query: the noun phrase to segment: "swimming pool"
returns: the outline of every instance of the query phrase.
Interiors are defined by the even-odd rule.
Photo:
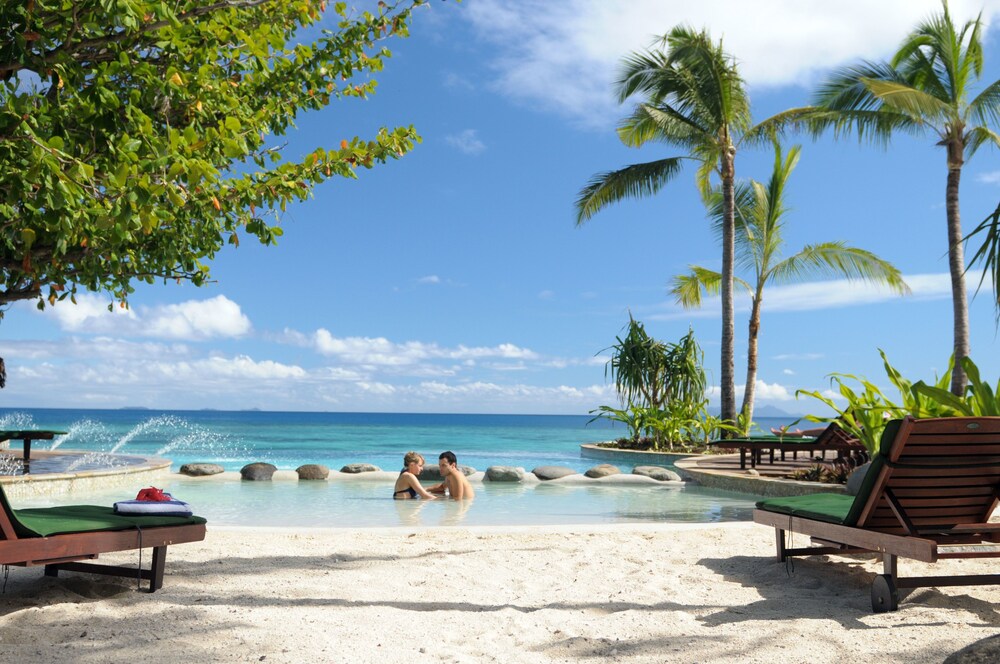
[[[521,466],[528,471],[539,465],[565,465],[581,473],[602,461],[581,457],[580,445],[615,437],[616,432],[600,421],[589,425],[587,416],[511,416],[353,413],[313,413],[30,410],[4,413],[0,408],[0,419],[7,418],[7,428],[49,428],[70,431],[52,443],[55,450],[79,449],[96,454],[137,454],[170,457],[175,470],[182,463],[202,461],[223,465],[229,477],[250,461],[267,461],[289,474],[300,464],[321,463],[335,471],[347,463],[367,461],[395,474],[406,450],[422,451],[433,465],[438,450],[453,449],[462,463],[483,471],[491,465]],[[250,482],[222,478],[188,478],[174,474],[158,485],[172,491],[215,525],[312,527],[473,526],[499,526],[657,522],[708,522],[748,520],[755,497],[685,485],[601,483],[476,483],[477,498],[471,506],[447,501],[391,501],[392,479]],[[108,505],[133,496],[142,486],[123,485],[109,490],[73,489],[70,495],[15,498],[14,507],[40,506],[71,502]],[[624,474],[631,470],[628,463],[618,463]]]
[[[554,483],[505,483],[475,482],[475,501],[424,500],[398,501],[390,499],[392,481],[358,480],[248,482],[226,478],[188,478],[174,474],[164,485],[174,496],[191,504],[196,513],[207,518],[210,526],[321,527],[402,527],[558,525],[669,522],[700,523],[749,520],[755,497],[679,484],[610,484],[602,482]],[[135,497],[132,487],[73,493],[73,503],[112,505],[116,501]],[[59,504],[67,499],[38,496],[11,500],[15,508]]]

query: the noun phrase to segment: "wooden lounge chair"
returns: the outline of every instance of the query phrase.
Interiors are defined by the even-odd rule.
[[[778,561],[794,556],[829,554],[881,553],[883,558],[883,574],[875,576],[871,591],[872,609],[878,613],[898,609],[899,588],[1000,584],[1000,575],[898,577],[897,560],[901,557],[930,563],[949,558],[1000,558],[1000,523],[988,523],[1000,497],[1000,417],[916,419],[909,417],[889,423],[857,495],[818,494],[760,501],[752,515],[755,522],[775,528]],[[785,531],[810,536],[812,546],[788,548]]]
[[[204,540],[206,533],[205,518],[195,517],[119,515],[110,507],[80,505],[12,510],[0,484],[0,565],[32,566],[44,565],[46,576],[57,576],[59,571],[74,571],[149,580],[149,593],[162,587],[167,545]],[[140,565],[134,568],[77,562],[96,559],[100,553],[139,550]],[[141,552],[142,548],[152,548],[150,568],[141,568]]]
[[[796,460],[799,452],[818,454],[824,459],[827,451],[833,451],[836,457],[863,454],[867,451],[862,443],[845,432],[836,423],[832,423],[816,437],[796,435],[748,437],[727,439],[711,442],[710,446],[718,449],[740,451],[740,468],[745,470],[748,457],[751,467],[755,468],[763,459],[763,454],[768,453],[770,463],[774,464],[776,452],[780,453],[780,457],[783,462],[787,452],[791,452]]]

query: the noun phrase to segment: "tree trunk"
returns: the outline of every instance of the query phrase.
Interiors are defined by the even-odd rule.
[[[959,397],[964,394],[967,381],[965,373],[961,366],[961,359],[967,357],[970,351],[968,307],[965,280],[965,270],[959,202],[959,187],[961,174],[963,145],[959,141],[949,144],[949,167],[946,194],[946,203],[949,262],[952,289],[954,341],[954,369],[952,375],[951,392]]]
[[[724,210],[721,298],[722,312],[721,356],[721,417],[724,422],[734,424],[736,420],[734,369],[734,314],[733,291],[735,218],[734,211],[735,147],[730,146],[722,158],[722,182]]]
[[[755,396],[755,386],[757,370],[758,348],[758,341],[760,322],[761,294],[759,290],[755,293],[752,303],[748,334],[747,369],[747,376],[741,412],[745,418],[745,422],[748,426],[753,415]]]

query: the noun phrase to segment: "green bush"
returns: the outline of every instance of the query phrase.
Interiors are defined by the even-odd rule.
[[[979,370],[970,357],[962,358],[960,363],[969,380],[964,396],[957,396],[948,391],[955,362],[950,359],[947,372],[932,384],[921,381],[914,383],[903,377],[889,362],[884,352],[880,350],[887,376],[900,395],[898,403],[888,398],[878,386],[859,376],[837,373],[830,375],[831,383],[845,400],[847,405],[842,408],[832,399],[815,391],[797,390],[796,396],[801,394],[819,400],[836,412],[836,416],[830,417],[808,415],[804,419],[813,422],[835,422],[848,433],[861,440],[871,455],[877,450],[887,421],[909,415],[918,418],[1000,415],[1000,402],[997,395],[1000,391],[1000,380],[995,388],[981,379]],[[849,380],[857,383],[860,389],[854,389],[848,385]]]

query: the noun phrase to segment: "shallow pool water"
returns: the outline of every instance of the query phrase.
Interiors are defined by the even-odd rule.
[[[532,484],[475,482],[475,501],[430,500],[395,501],[391,499],[392,484],[380,481],[256,482],[210,478],[175,478],[165,488],[176,497],[190,503],[197,514],[208,518],[210,526],[354,527],[503,526],[689,522],[698,523],[749,520],[755,497],[692,486],[647,484],[637,485]],[[134,491],[120,489],[74,494],[71,502],[110,505],[115,501],[134,497]],[[14,508],[44,506],[66,501],[42,497],[14,500]]]

